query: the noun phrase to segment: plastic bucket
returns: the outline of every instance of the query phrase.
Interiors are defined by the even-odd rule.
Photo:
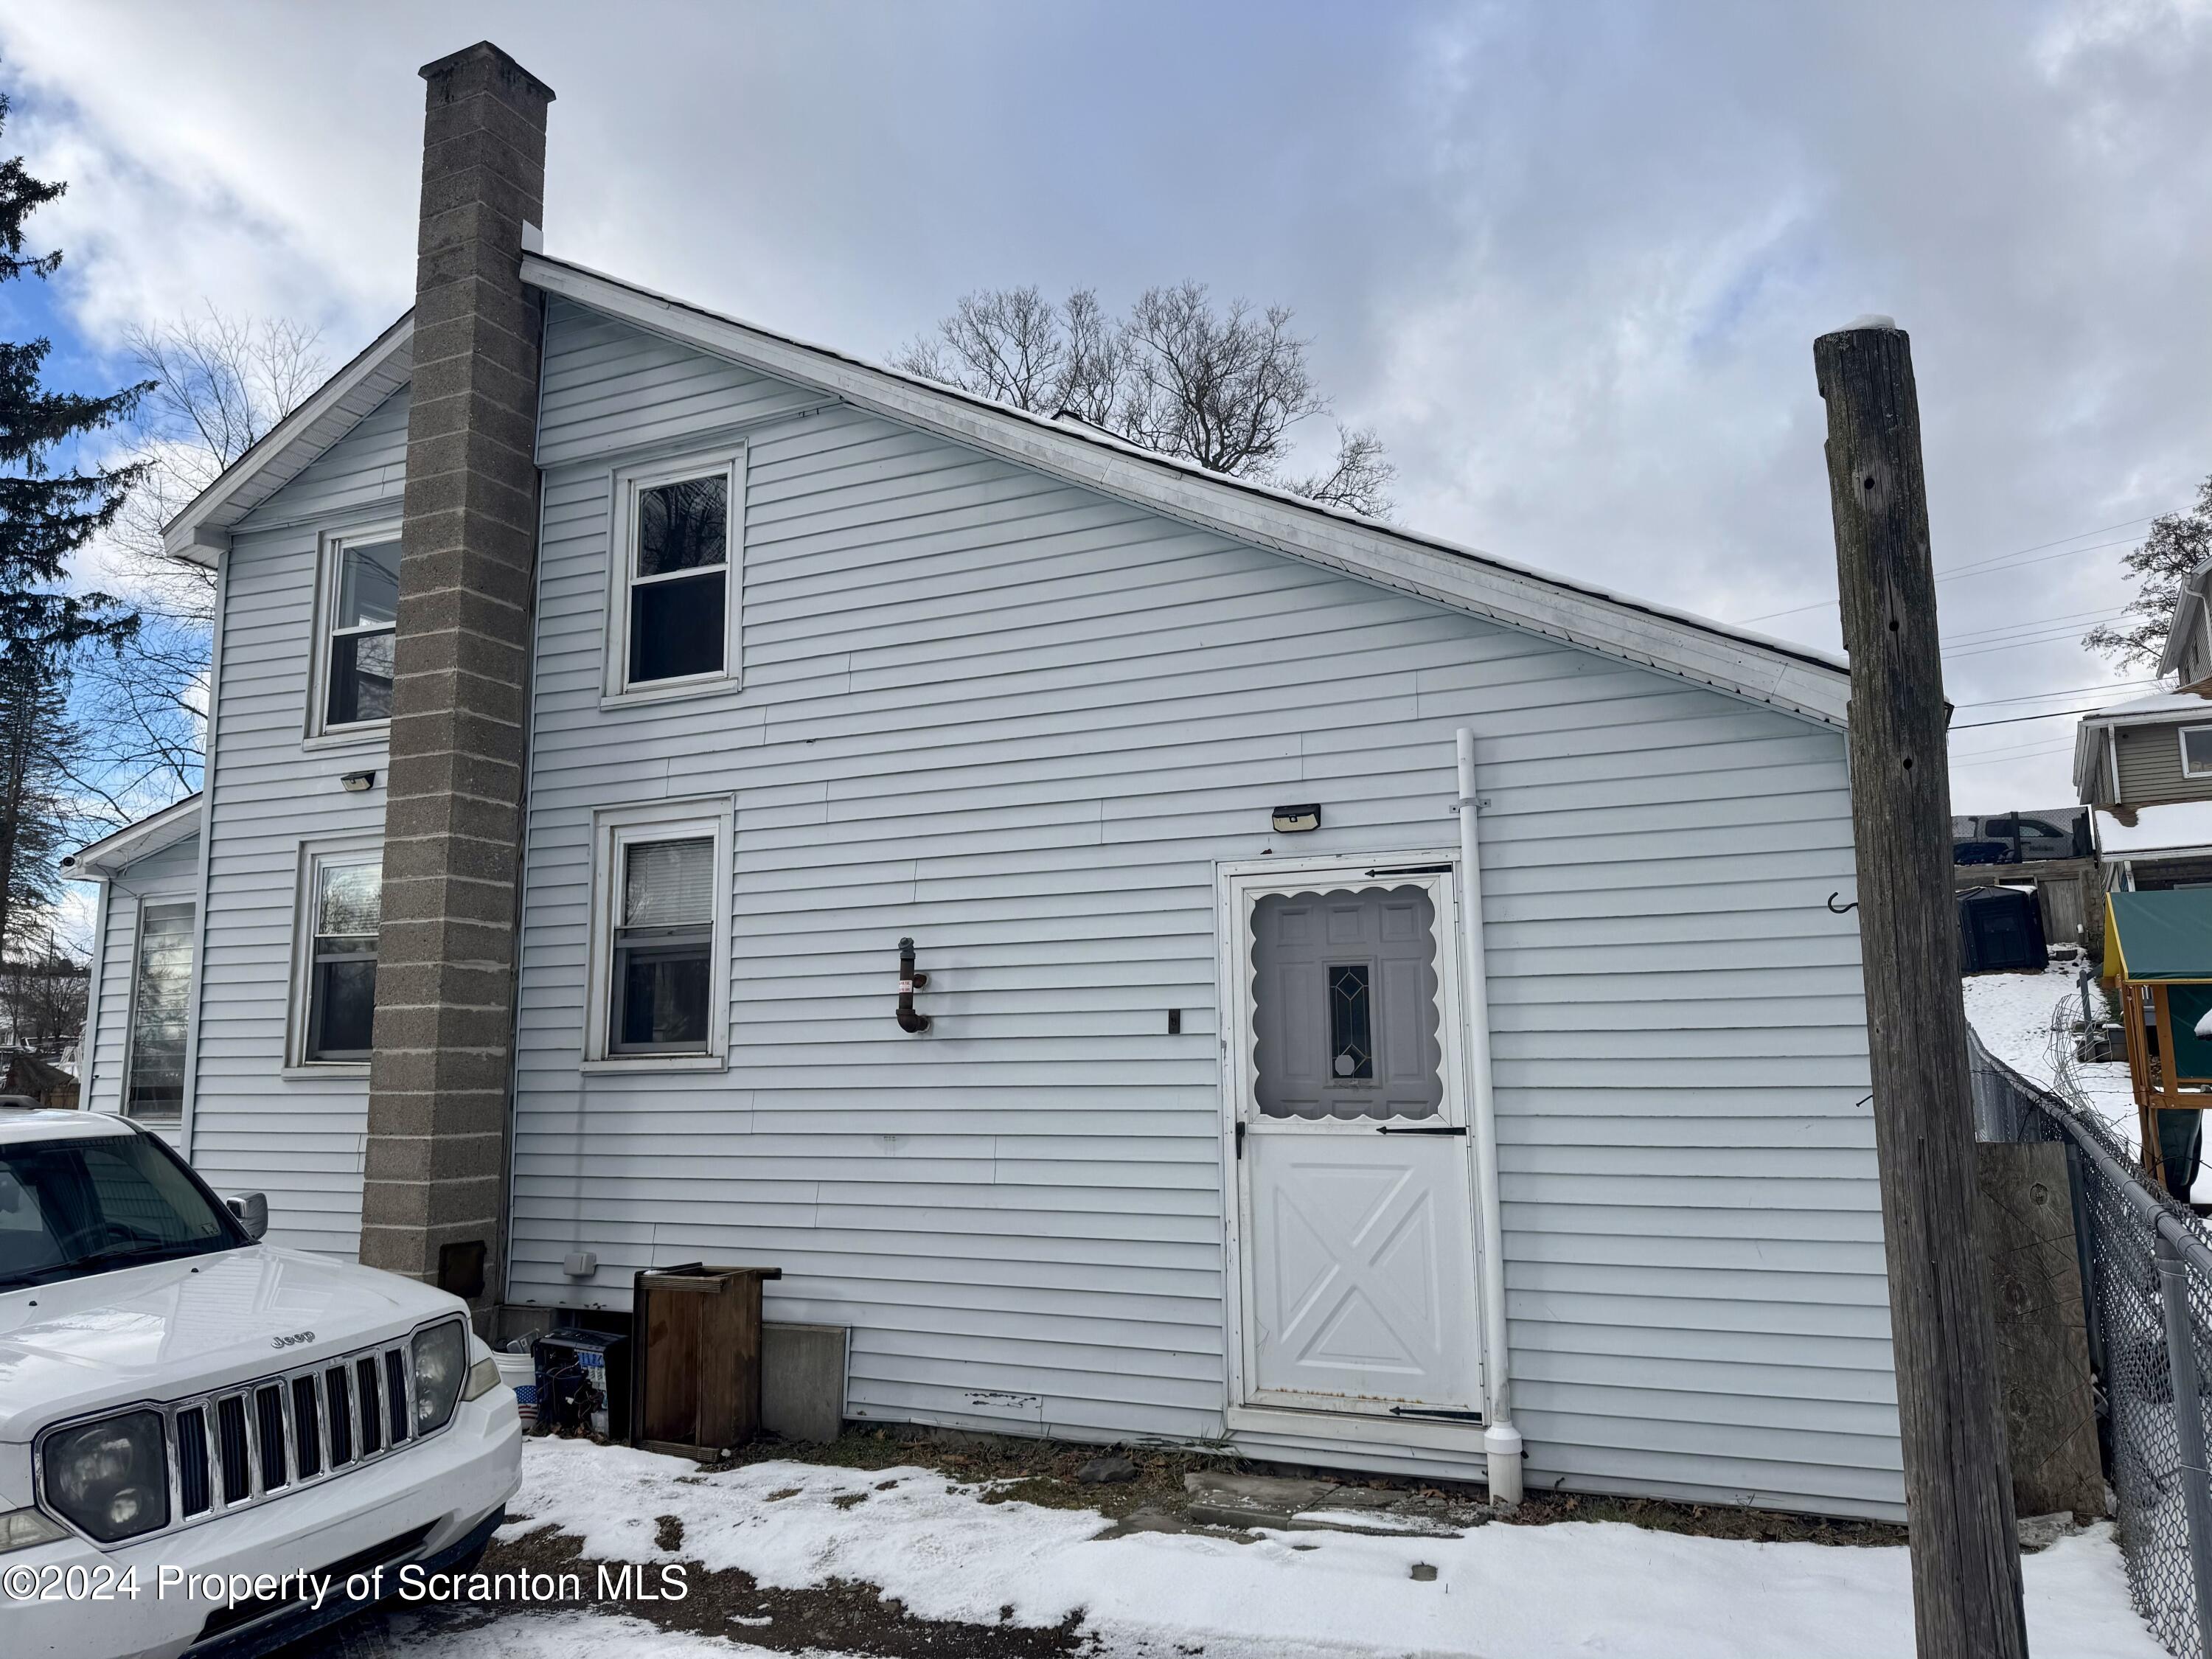
[[[533,1358],[528,1353],[495,1352],[493,1356],[501,1380],[516,1392],[520,1418],[526,1424],[533,1422],[537,1413],[537,1382]]]

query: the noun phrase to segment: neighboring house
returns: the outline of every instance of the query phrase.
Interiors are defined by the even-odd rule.
[[[848,1416],[1106,1439],[1233,1437],[1246,1455],[1479,1479],[1508,1388],[1530,1483],[1900,1518],[1902,1494],[1856,921],[1826,902],[1853,881],[1841,663],[1306,503],[793,340],[532,252],[545,91],[489,46],[434,65],[419,303],[169,526],[171,550],[219,573],[206,799],[139,845],[88,849],[107,889],[92,1098],[125,1101],[149,928],[179,896],[199,902],[175,1133],[212,1182],[268,1193],[273,1237],[482,1290],[485,1307],[626,1310],[634,1270],[684,1260],[779,1266],[769,1316],[850,1328]],[[1468,940],[1454,740],[1474,731],[1481,903]],[[897,1017],[902,940],[913,941],[921,1032]]]
[[[2118,890],[2150,890],[2212,884],[2212,684],[2139,697],[2084,717],[2077,726],[2073,777],[2079,798],[2091,808],[2093,830],[2108,886]]]
[[[2185,691],[2206,686],[2212,679],[2212,556],[2198,562],[2183,580],[2177,595],[2175,609],[2159,667],[2160,675],[2175,675],[2178,685]]]
[[[66,874],[97,884],[92,969],[80,1055],[80,1103],[88,1109],[127,1113],[180,1146],[185,1079],[188,1070],[194,954],[199,935],[201,794],[194,793],[164,811],[82,849],[62,863]]]
[[[79,1079],[29,1049],[15,1047],[0,1047],[0,1100],[12,1103],[32,1103],[43,1107],[63,1109],[74,1109],[79,1104]]]

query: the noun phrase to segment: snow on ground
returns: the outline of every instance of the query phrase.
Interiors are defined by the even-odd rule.
[[[2139,1148],[2138,1116],[2125,1061],[2087,1063],[2071,1060],[2071,1028],[2080,1018],[2081,999],[2074,969],[2055,963],[2042,974],[2008,973],[1968,975],[1962,981],[1966,1017],[1991,1054],[2023,1076],[2065,1095],[2057,1075],[2062,1054],[2069,1068],[2075,1090],[2132,1152]],[[2063,1005],[2066,1034],[2054,1038],[2054,1021]],[[2100,993],[2092,985],[2092,1006],[2102,1008]]]
[[[440,1625],[426,1625],[403,1615],[394,1620],[391,1642],[402,1656],[434,1655],[435,1659],[608,1659],[608,1656],[649,1659],[789,1659],[756,1646],[659,1628],[641,1620],[576,1609],[511,1615],[475,1628],[453,1629]],[[839,1659],[838,1656],[817,1650],[809,1659]]]
[[[1913,1650],[1908,1560],[1904,1548],[1753,1543],[1663,1534],[1613,1522],[1481,1526],[1456,1539],[1267,1532],[1252,1543],[1212,1535],[1139,1534],[1101,1542],[1098,1514],[981,1500],[988,1488],[916,1467],[863,1471],[781,1462],[704,1474],[686,1461],[621,1448],[532,1438],[507,1536],[550,1522],[581,1540],[587,1557],[743,1569],[771,1588],[803,1589],[836,1577],[869,1581],[922,1617],[997,1624],[1003,1607],[1022,1625],[1052,1626],[1079,1608],[1110,1653],[1165,1655],[1201,1645],[1210,1659],[1310,1659],[1372,1653],[1553,1659],[1607,1653],[1654,1659],[1905,1659]],[[2100,1525],[2023,1561],[2033,1649],[2078,1659],[2162,1659],[2134,1611],[2110,1527]],[[574,1615],[505,1620],[436,1649],[441,1659],[559,1659],[610,1649],[670,1659],[732,1650]],[[672,1514],[684,1522],[680,1553],[655,1547],[657,1518]],[[1434,1567],[1433,1581],[1413,1579],[1416,1563]]]

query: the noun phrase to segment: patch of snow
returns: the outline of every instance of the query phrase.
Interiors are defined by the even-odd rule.
[[[2074,968],[2054,964],[2043,974],[1984,974],[1966,976],[1962,982],[1966,1018],[1991,1054],[2024,1077],[2063,1096],[2069,1092],[2061,1075],[2062,1065],[2076,1094],[2132,1152],[2139,1149],[2139,1124],[2131,1082],[2124,1061],[2083,1062],[2072,1060],[2073,1029],[2080,1018],[2081,994]],[[2101,1017],[2104,1004],[2094,983],[2090,993],[2091,1008]]]
[[[2155,853],[2212,848],[2212,800],[2193,800],[2149,805],[2126,810],[2125,818],[2111,809],[2094,809],[2093,820],[2098,848],[2106,858],[2138,856]]]
[[[1439,1527],[1430,1521],[1390,1514],[1381,1510],[1319,1510],[1300,1512],[1292,1518],[1319,1526],[1369,1529],[1378,1532],[1437,1533]]]
[[[1269,1533],[1249,1543],[1209,1535],[1140,1533],[1101,1541],[1102,1515],[981,1500],[977,1491],[921,1468],[858,1471],[780,1462],[709,1474],[678,1458],[585,1443],[530,1439],[510,1535],[550,1522],[581,1540],[585,1554],[646,1561],[678,1559],[654,1545],[657,1517],[674,1514],[684,1524],[683,1559],[748,1571],[768,1585],[799,1589],[837,1577],[870,1581],[921,1617],[997,1624],[1002,1606],[1023,1626],[1052,1626],[1079,1609],[1109,1654],[1204,1650],[1210,1659],[1326,1659],[1376,1653],[1555,1659],[1610,1651],[1652,1659],[1907,1659],[1913,1650],[1909,1564],[1904,1548],[1758,1543],[1661,1534],[1614,1522],[1481,1526],[1458,1538]],[[2022,1561],[2033,1650],[2081,1659],[2162,1659],[2134,1610],[2111,1527],[2100,1524]],[[569,1659],[580,1647],[456,1648],[469,1659]],[[665,1659],[661,1647],[624,1643],[622,1649]],[[1412,1578],[1417,1563],[1436,1569],[1433,1581]],[[666,1649],[668,1659],[708,1650]]]
[[[616,1655],[634,1659],[788,1659],[754,1645],[662,1628],[635,1617],[612,1615],[586,1609],[516,1613],[479,1626],[459,1626],[447,1620],[404,1614],[392,1618],[387,1630],[397,1654],[434,1656],[434,1659],[605,1659]],[[836,1654],[811,1650],[808,1659],[841,1659]]]

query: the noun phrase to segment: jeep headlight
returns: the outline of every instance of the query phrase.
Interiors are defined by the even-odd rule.
[[[42,1457],[46,1498],[54,1511],[98,1542],[113,1543],[167,1527],[169,1517],[167,1447],[161,1416],[156,1412],[141,1410],[53,1433],[44,1443]]]
[[[456,1320],[427,1328],[414,1335],[412,1348],[416,1401],[416,1431],[418,1435],[428,1434],[443,1426],[453,1413],[468,1370],[466,1327]]]

